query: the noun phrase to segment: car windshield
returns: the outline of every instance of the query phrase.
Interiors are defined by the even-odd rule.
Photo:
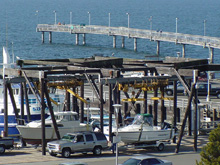
[[[76,137],[73,135],[64,135],[62,138],[62,140],[72,140]]]
[[[141,160],[133,158],[131,158],[127,160],[121,165],[138,165],[141,161]]]

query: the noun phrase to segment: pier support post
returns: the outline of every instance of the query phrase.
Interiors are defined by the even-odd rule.
[[[80,44],[79,43],[79,34],[76,34],[76,45]]]
[[[210,63],[212,64],[213,63],[214,53],[214,48],[209,47],[209,53]]]
[[[52,32],[49,32],[49,43],[52,43]]]
[[[160,41],[157,41],[157,52],[156,52],[159,57],[160,51]]]
[[[87,44],[86,43],[86,34],[84,34],[86,33],[82,34],[83,38],[83,45]]]
[[[137,38],[134,38],[134,51],[137,51]]]
[[[113,48],[116,48],[116,36],[113,36]]]
[[[185,44],[182,44],[182,57],[185,58]]]
[[[42,32],[42,43],[44,43],[44,32]]]
[[[125,38],[126,37],[122,36],[122,48],[126,47],[125,46]]]

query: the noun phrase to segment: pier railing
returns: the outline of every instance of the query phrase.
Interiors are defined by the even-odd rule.
[[[71,24],[61,25],[55,24],[57,25],[43,24],[38,24],[36,28],[37,32],[67,32],[73,34],[97,34],[115,36],[121,36],[135,38],[140,38],[158,41],[175,42],[173,43],[186,44],[207,47],[220,49],[220,38],[218,37],[213,37],[197,35],[186,34],[170,32],[158,31],[152,30],[138,29],[123,27],[111,27],[107,26],[91,25],[77,25]]]

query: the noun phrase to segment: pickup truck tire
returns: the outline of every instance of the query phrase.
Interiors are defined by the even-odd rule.
[[[217,93],[216,97],[217,95],[217,98],[220,98],[220,93]]]
[[[5,152],[5,146],[4,145],[0,145],[0,154],[4,154]]]
[[[101,155],[102,151],[102,147],[98,146],[96,146],[93,150],[93,154],[96,155]]]
[[[173,90],[169,89],[168,90],[167,89],[165,93],[169,96],[172,96],[173,94]]]
[[[71,154],[71,150],[68,148],[64,148],[62,151],[62,157],[67,158],[69,158]]]

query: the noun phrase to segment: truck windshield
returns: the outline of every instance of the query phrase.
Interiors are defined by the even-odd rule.
[[[73,135],[64,135],[62,138],[62,140],[72,140],[76,137]]]

